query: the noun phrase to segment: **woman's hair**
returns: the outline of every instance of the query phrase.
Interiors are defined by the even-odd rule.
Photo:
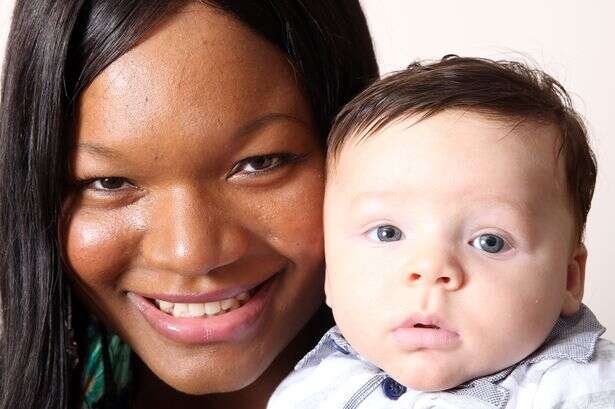
[[[155,25],[187,2],[163,0],[109,0],[87,1],[21,0],[15,7],[4,66],[0,115],[0,298],[2,305],[2,326],[0,333],[0,408],[65,408],[71,406],[71,365],[67,351],[69,344],[69,322],[67,280],[61,258],[58,229],[70,144],[70,131],[78,95],[107,66],[132,47]],[[332,119],[342,105],[377,77],[377,67],[367,26],[358,0],[287,0],[255,1],[211,0],[202,2],[228,13],[277,46],[293,66],[312,109],[323,139],[328,132]]]

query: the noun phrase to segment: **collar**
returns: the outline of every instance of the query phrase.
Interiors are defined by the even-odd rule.
[[[600,324],[590,309],[582,303],[580,310],[572,316],[559,318],[549,335],[540,347],[526,358],[514,365],[491,375],[471,380],[455,388],[446,391],[458,395],[476,397],[499,408],[504,408],[510,398],[510,390],[500,385],[517,367],[536,363],[550,359],[570,359],[580,363],[588,363],[593,356],[599,337],[605,332],[605,328]],[[311,351],[296,365],[295,369],[301,369],[319,364],[325,357],[337,351],[361,360],[373,367],[374,365],[360,356],[342,335],[339,329],[336,325],[328,331],[321,339],[315,348]]]

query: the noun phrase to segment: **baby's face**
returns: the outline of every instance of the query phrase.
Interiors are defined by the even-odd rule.
[[[473,378],[497,372],[525,358],[543,342],[560,315],[577,311],[582,291],[585,249],[575,244],[573,216],[568,201],[562,159],[556,163],[557,132],[555,127],[530,123],[514,126],[473,113],[447,110],[419,123],[413,118],[395,123],[359,142],[349,141],[329,169],[325,203],[325,243],[327,263],[326,294],[340,330],[357,351],[404,385],[421,390],[446,390]]]

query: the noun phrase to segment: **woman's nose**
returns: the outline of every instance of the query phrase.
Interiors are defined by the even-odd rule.
[[[427,285],[432,286],[439,286],[448,291],[454,291],[462,287],[465,279],[463,268],[451,250],[440,247],[427,250],[425,249],[416,256],[414,261],[408,266],[406,276],[408,285],[415,286]]]
[[[227,217],[233,212],[226,208],[216,205],[209,194],[186,189],[174,191],[154,205],[141,247],[147,268],[187,275],[201,275],[240,259],[247,252],[248,242],[247,231]]]

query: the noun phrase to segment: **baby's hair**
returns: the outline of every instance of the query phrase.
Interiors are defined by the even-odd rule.
[[[458,109],[480,113],[500,120],[523,121],[529,120],[556,125],[559,132],[559,145],[557,155],[564,155],[567,187],[576,224],[577,239],[581,242],[594,190],[597,170],[595,156],[589,145],[585,125],[573,108],[570,97],[562,85],[543,71],[531,68],[519,62],[460,57],[449,55],[434,63],[414,62],[408,68],[378,80],[348,103],[336,117],[329,136],[327,150],[329,167],[334,162],[344,145],[350,140],[360,141],[394,122],[416,116],[419,121],[445,110]]]

